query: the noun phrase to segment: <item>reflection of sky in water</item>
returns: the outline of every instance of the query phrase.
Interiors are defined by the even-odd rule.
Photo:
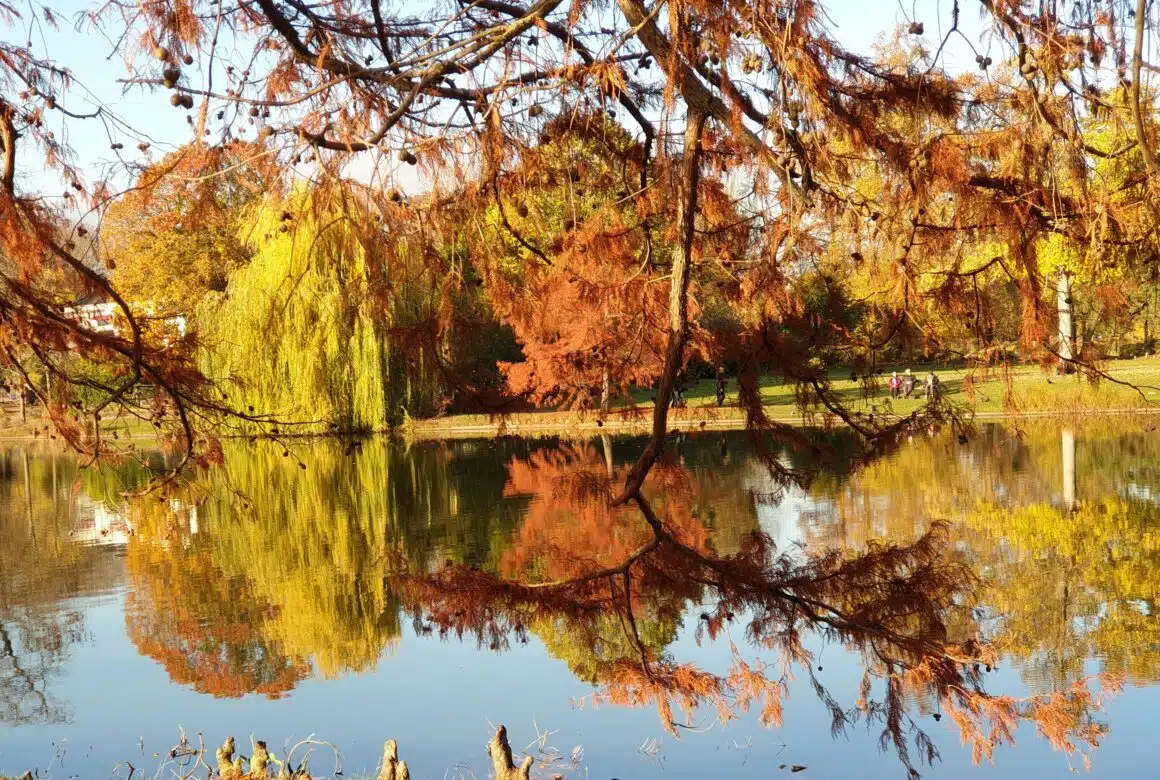
[[[385,737],[397,738],[414,777],[443,777],[444,769],[460,763],[485,776],[484,746],[490,723],[506,722],[516,749],[532,741],[534,725],[557,732],[551,742],[565,751],[582,744],[589,777],[770,777],[778,763],[799,763],[815,777],[898,778],[902,770],[893,756],[877,751],[876,735],[855,724],[846,739],[831,740],[828,715],[808,690],[799,686],[787,704],[784,728],[768,731],[749,718],[676,740],[661,730],[655,711],[569,705],[591,690],[548,655],[537,640],[503,654],[479,653],[472,644],[415,637],[406,623],[400,645],[371,672],[330,681],[306,680],[284,700],[270,701],[253,695],[240,700],[218,700],[170,684],[162,667],[140,657],[125,636],[121,601],[104,599],[84,605],[92,640],[78,647],[58,685],[71,702],[71,723],[44,728],[5,728],[0,734],[0,765],[41,767],[56,776],[105,777],[119,761],[150,770],[158,763],[151,755],[175,745],[179,724],[194,736],[200,728],[214,747],[228,733],[247,743],[249,733],[268,740],[313,735],[341,743],[348,770],[375,765]],[[926,776],[940,778],[1067,777],[1067,762],[1026,728],[1020,731],[1018,748],[999,751],[996,766],[982,771],[972,766],[950,725],[925,718],[944,757]],[[1108,708],[1114,731],[1096,757],[1096,777],[1148,777],[1134,760],[1157,697],[1146,689],[1129,689]],[[861,666],[839,648],[810,644],[823,668],[818,677],[850,699],[861,676]],[[729,661],[723,642],[698,647],[685,630],[671,651],[683,659],[722,670]],[[1021,688],[1017,673],[1003,667],[992,676],[994,686],[1015,692]],[[651,738],[662,746],[656,761],[639,750]],[[329,774],[329,762],[318,761],[315,774]],[[697,725],[712,725],[712,715],[705,714]],[[145,755],[137,746],[144,738]]]
[[[217,699],[171,683],[163,666],[140,655],[125,631],[126,580],[119,544],[110,546],[97,521],[95,542],[105,542],[98,564],[104,575],[74,586],[78,596],[54,601],[46,608],[83,614],[84,638],[67,648],[64,662],[49,683],[55,696],[67,704],[67,722],[48,726],[0,725],[0,769],[10,772],[36,767],[57,776],[105,777],[126,760],[150,774],[158,764],[152,753],[167,751],[183,725],[193,737],[202,729],[211,748],[231,733],[244,745],[251,735],[268,740],[279,754],[283,739],[315,735],[342,745],[348,773],[376,765],[384,738],[395,738],[415,777],[443,777],[447,769],[462,765],[485,777],[489,723],[506,723],[517,751],[535,738],[534,726],[555,732],[550,742],[566,752],[582,744],[588,777],[777,777],[779,763],[807,765],[809,777],[897,778],[905,774],[894,755],[877,751],[877,730],[854,724],[846,738],[830,739],[828,714],[805,684],[794,685],[782,729],[765,730],[749,715],[723,728],[702,712],[692,726],[709,727],[704,733],[685,732],[679,741],[664,733],[655,711],[593,706],[583,698],[594,689],[573,677],[564,662],[551,657],[538,637],[498,654],[477,649],[475,642],[416,637],[409,619],[402,620],[402,635],[369,670],[328,680],[309,676],[280,701],[251,695],[238,699]],[[852,482],[826,494],[780,487],[755,463],[749,462],[731,486],[737,501],[748,503],[759,527],[784,551],[828,536],[826,528],[843,537],[843,499]],[[995,768],[975,769],[949,721],[935,723],[929,714],[917,715],[935,737],[944,760],[925,773],[934,778],[1068,777],[1068,761],[1025,727],[1018,733],[1018,749],[999,749]],[[1149,777],[1152,764],[1140,748],[1153,743],[1151,715],[1160,704],[1157,687],[1127,687],[1102,716],[1113,728],[1095,759],[1094,777]],[[862,672],[860,660],[836,646],[826,646],[815,638],[807,644],[816,656],[817,675],[845,705],[852,705]],[[669,651],[677,659],[723,673],[730,660],[728,642],[697,644],[692,637],[700,608],[694,605]],[[1002,502],[1025,500],[1033,485],[1030,463],[1021,465],[1011,479],[990,485],[992,498]],[[989,689],[1019,695],[1027,690],[1019,669],[1007,659],[990,677]],[[890,495],[873,495],[868,502],[868,536],[887,534],[891,511]],[[968,481],[989,465],[986,451],[955,453],[953,469]],[[1019,561],[1015,548],[1000,539],[991,566]],[[979,612],[979,625],[988,633],[1002,622],[1002,616]],[[1059,486],[1046,484],[1035,490],[1048,502],[1057,502]],[[330,773],[327,757],[312,766],[316,776]],[[1137,601],[1129,605],[1144,618],[1151,617],[1147,605]],[[660,746],[654,757],[641,747],[655,739]],[[1076,616],[1077,630],[1092,630],[1092,622]],[[1148,500],[1128,487],[1117,492],[1133,499]],[[487,522],[487,512],[473,510],[471,522]],[[923,519],[915,516],[903,524],[919,531]],[[956,539],[956,550],[970,552],[969,540]],[[1088,660],[1087,672],[1099,672],[1099,662]],[[744,647],[740,626],[730,636]],[[693,469],[710,468],[690,456]],[[1156,643],[1154,628],[1142,640]]]

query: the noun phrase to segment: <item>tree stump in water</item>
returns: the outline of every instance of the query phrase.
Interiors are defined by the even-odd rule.
[[[243,780],[268,777],[271,764],[279,766],[278,778],[309,780],[304,766],[295,771],[290,771],[287,757],[284,762],[279,762],[269,753],[265,741],[254,741],[253,755],[249,760],[249,773],[243,771],[244,758],[236,754],[234,737],[228,737],[216,752],[217,772],[222,780]],[[511,747],[504,726],[500,725],[486,748],[493,763],[495,780],[529,780],[529,774],[534,762],[533,756],[525,756],[520,766],[514,765]],[[409,771],[405,762],[399,761],[397,742],[393,739],[385,741],[381,769],[377,780],[410,780]]]
[[[397,743],[393,738],[385,742],[381,773],[378,780],[409,780],[409,772],[406,763],[398,760]]]
[[[271,762],[270,756],[265,742],[260,740],[255,743],[250,761],[250,774],[255,777],[264,778],[268,776],[268,768]]]
[[[235,756],[235,739],[231,736],[226,739],[221,748],[216,751],[216,755],[219,775],[225,780],[235,780],[243,776],[243,764],[241,756]]]
[[[504,726],[500,725],[487,747],[488,753],[493,762],[495,780],[529,780],[529,774],[535,759],[527,755],[519,767],[514,766],[511,747]],[[385,743],[381,770],[378,780],[409,780],[409,773],[406,763],[398,760],[397,742],[392,739]]]
[[[535,760],[530,756],[526,756],[519,768],[513,764],[511,747],[508,741],[505,727],[501,724],[492,740],[488,744],[488,752],[493,762],[496,780],[528,780],[530,770]]]

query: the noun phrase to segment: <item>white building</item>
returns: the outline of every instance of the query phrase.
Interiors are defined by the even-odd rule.
[[[119,306],[112,302],[102,302],[81,305],[67,308],[64,313],[68,316],[74,317],[88,329],[96,332],[117,335],[119,331],[117,320],[120,315]],[[186,331],[186,319],[182,314],[164,318],[165,322],[175,327],[180,338],[184,336]],[[152,306],[146,306],[139,310],[147,317],[154,316]]]

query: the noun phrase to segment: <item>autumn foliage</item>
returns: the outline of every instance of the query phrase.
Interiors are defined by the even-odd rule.
[[[310,668],[304,661],[283,655],[277,647],[262,637],[261,628],[273,606],[264,606],[249,593],[243,581],[225,576],[203,557],[193,554],[175,555],[159,547],[167,541],[180,544],[180,537],[161,528],[150,534],[152,541],[131,546],[128,561],[129,571],[138,585],[127,595],[126,622],[128,634],[140,652],[161,664],[174,682],[217,697],[236,698],[253,692],[273,699],[286,694],[308,675]],[[166,513],[158,513],[159,521],[164,525]]]
[[[511,485],[541,492],[543,518],[582,496],[570,539],[533,517],[505,578],[454,565],[434,574],[398,571],[398,592],[430,630],[469,632],[494,645],[526,630],[530,611],[576,622],[615,613],[630,630],[654,591],[713,600],[701,630],[714,636],[728,620],[745,619],[750,636],[811,676],[801,633],[822,629],[864,654],[868,671],[885,680],[885,694],[855,710],[876,723],[908,768],[934,748],[901,706],[906,694],[922,688],[954,716],[981,757],[1028,718],[1059,744],[1096,737],[1082,716],[1094,700],[1084,692],[1012,703],[984,692],[976,668],[992,650],[948,637],[946,611],[974,585],[968,570],[948,556],[943,526],[909,544],[795,560],[757,534],[732,555],[714,555],[676,497],[685,489],[671,464],[668,407],[692,358],[736,367],[749,428],[800,445],[803,438],[765,416],[758,378],[771,374],[794,386],[802,411],[849,424],[867,461],[921,423],[948,420],[962,433],[961,412],[936,401],[902,420],[888,410],[854,411],[831,386],[827,362],[843,361],[869,386],[890,350],[950,356],[981,372],[1005,366],[1013,353],[1105,380],[1094,351],[1056,328],[1073,282],[1101,287],[1122,277],[1155,281],[1155,105],[1145,82],[1146,3],[1139,4],[1130,54],[1114,0],[1081,3],[1068,18],[1024,0],[982,0],[993,49],[968,72],[951,71],[943,54],[961,20],[958,2],[932,13],[949,14],[946,40],[929,38],[917,17],[872,55],[844,47],[820,2],[759,0],[486,0],[385,6],[376,0],[319,7],[296,0],[106,3],[85,17],[127,62],[129,91],[188,112],[189,144],[178,156],[155,161],[147,130],[114,121],[111,107],[79,112],[80,89],[49,47],[26,39],[27,24],[57,22],[53,10],[0,3],[0,292],[0,359],[43,404],[55,429],[73,448],[98,457],[130,446],[104,435],[107,419],[128,414],[150,422],[182,451],[165,484],[191,463],[210,467],[221,459],[216,436],[390,427],[413,408],[438,413],[450,402],[500,413],[517,401],[585,406],[636,384],[656,385],[651,437],[628,470],[600,475],[586,465],[527,462]],[[217,309],[227,337],[256,334],[278,350],[238,349],[224,372],[208,364],[196,331],[177,341],[153,330],[117,287],[117,255],[154,253],[186,266],[196,287],[221,287],[220,264],[241,265],[224,283],[254,294],[243,310]],[[755,705],[774,721],[789,666],[772,673],[750,663],[721,678],[669,662],[633,635],[639,659],[616,658],[600,669],[611,701],[656,704],[666,725],[682,707]],[[486,310],[512,331],[524,358],[495,357],[507,386],[485,381],[456,358],[455,343]],[[53,116],[73,127],[110,121],[113,170],[97,177],[75,162]],[[223,690],[287,685],[297,667],[287,659],[260,681],[235,679],[227,662],[192,654]],[[139,637],[186,653],[192,618],[162,608],[174,624],[141,622]],[[93,297],[115,305],[123,326],[109,333],[76,316],[75,305]],[[245,395],[247,367],[276,389],[298,381],[307,391],[291,398]],[[234,234],[220,212],[261,191],[257,213]],[[44,169],[63,194],[55,205],[16,172]],[[138,295],[176,306],[191,294],[139,283]],[[162,232],[153,243],[124,224],[164,202],[170,205],[142,221]],[[80,240],[108,219],[107,247],[85,257]],[[598,537],[615,541],[584,562],[562,551]],[[267,255],[254,267],[236,259],[237,236]],[[855,716],[817,685],[838,729]],[[244,612],[210,632],[231,637],[250,616]],[[257,182],[234,185],[229,175],[252,164]],[[313,393],[324,395],[325,419],[309,418]],[[781,479],[795,478],[770,455],[764,462]],[[1110,310],[1125,302],[1103,293]]]

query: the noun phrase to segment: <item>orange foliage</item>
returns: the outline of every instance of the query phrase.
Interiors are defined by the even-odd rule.
[[[609,474],[603,457],[591,445],[564,445],[559,448],[539,449],[526,459],[514,458],[508,463],[509,476],[504,495],[529,497],[529,504],[517,537],[502,556],[500,566],[505,576],[526,581],[538,579],[555,580],[566,579],[618,564],[654,538],[650,529],[640,523],[639,511],[629,507],[610,507],[611,485],[624,479],[629,469],[620,466]],[[705,550],[709,531],[689,512],[697,501],[686,471],[671,468],[654,470],[649,493],[663,496],[661,509],[672,532],[695,549]]]
[[[974,588],[974,575],[948,550],[946,528],[936,524],[929,533],[907,546],[872,545],[865,552],[850,556],[834,549],[805,558],[776,552],[769,537],[754,532],[734,556],[716,556],[685,541],[690,529],[667,522],[631,532],[590,486],[600,481],[593,451],[574,447],[558,458],[534,458],[513,467],[509,492],[533,495],[528,528],[522,531],[501,577],[454,565],[432,574],[397,574],[391,580],[422,631],[476,636],[482,644],[501,650],[512,636],[525,642],[530,621],[548,622],[578,641],[608,642],[601,628],[610,617],[637,654],[604,659],[591,647],[599,689],[592,701],[620,706],[654,706],[670,732],[708,706],[723,722],[754,708],[763,724],[779,725],[792,677],[802,673],[829,711],[835,735],[857,719],[880,725],[882,746],[891,746],[913,776],[917,764],[935,761],[938,750],[905,704],[911,697],[934,698],[955,723],[977,759],[990,758],[997,745],[1013,743],[1016,726],[1029,722],[1056,748],[1070,753],[1097,746],[1106,729],[1090,717],[1117,685],[1113,678],[1102,678],[1103,695],[1085,680],[1069,691],[1018,700],[986,692],[980,666],[995,663],[995,649],[978,640],[947,641],[947,623]],[[685,603],[714,604],[698,620],[697,637],[716,638],[729,623],[741,621],[750,646],[780,656],[776,665],[748,658],[733,644],[733,665],[723,676],[669,658],[643,642],[638,629],[642,615],[680,615]],[[861,654],[866,672],[855,708],[847,710],[814,674],[812,655],[802,644],[806,635],[819,631]],[[577,491],[575,478],[560,476],[560,465],[570,460],[590,470]],[[882,697],[872,698],[871,677],[884,679]]]
[[[259,635],[269,608],[255,602],[243,583],[226,577],[203,556],[188,550],[175,555],[173,546],[183,543],[179,534],[148,540],[135,536],[127,554],[128,571],[136,586],[127,595],[125,611],[128,634],[140,653],[161,663],[172,681],[220,698],[237,698],[254,692],[273,700],[281,697],[309,675],[309,664],[284,656]]]

